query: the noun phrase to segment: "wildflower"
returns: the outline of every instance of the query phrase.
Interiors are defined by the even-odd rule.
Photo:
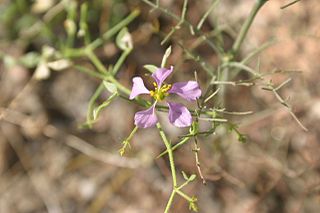
[[[139,128],[143,128],[154,127],[158,121],[157,117],[155,113],[155,107],[158,102],[162,101],[170,94],[176,94],[188,101],[194,101],[201,96],[201,91],[199,86],[196,81],[179,82],[173,84],[169,84],[163,83],[166,79],[173,71],[173,66],[169,69],[163,68],[159,68],[151,75],[154,80],[154,90],[149,91],[145,86],[141,77],[133,77],[133,83],[132,90],[129,98],[132,100],[137,96],[141,94],[148,94],[155,100],[153,104],[149,109],[142,111],[137,112],[134,117],[135,123]],[[179,103],[167,102],[169,109],[169,121],[174,125],[178,127],[187,127],[191,125],[192,121],[192,117],[190,112],[186,107]]]

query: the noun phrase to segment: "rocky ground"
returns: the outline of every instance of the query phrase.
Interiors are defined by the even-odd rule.
[[[119,99],[103,111],[99,120],[92,129],[78,128],[85,120],[88,101],[99,83],[96,79],[72,69],[52,73],[49,79],[40,81],[31,78],[33,70],[18,64],[11,64],[6,54],[16,59],[31,50],[40,51],[43,41],[32,41],[26,46],[21,37],[9,40],[2,25],[0,35],[0,49],[3,60],[0,65],[0,212],[117,212],[121,213],[162,212],[171,189],[171,179],[167,158],[155,158],[164,148],[156,130],[138,130],[132,141],[132,147],[123,158],[118,153],[122,141],[132,130],[134,113],[139,109]],[[198,197],[199,212],[224,212],[228,213],[267,212],[319,212],[320,206],[319,197],[320,183],[319,169],[320,135],[319,127],[320,113],[320,71],[320,25],[319,20],[320,6],[317,0],[302,1],[285,9],[279,9],[289,1],[269,0],[258,15],[243,45],[240,57],[244,57],[253,49],[271,40],[275,42],[250,64],[253,68],[259,64],[260,73],[269,73],[277,69],[284,72],[265,77],[276,85],[291,79],[279,92],[292,107],[292,111],[308,131],[303,130],[287,108],[280,103],[272,92],[264,90],[259,82],[253,87],[228,87],[227,108],[231,111],[255,111],[252,115],[230,117],[248,137],[248,142],[244,144],[238,142],[236,136],[221,128],[214,136],[200,138],[200,160],[203,173],[207,181],[205,186],[199,178],[187,187],[185,191]],[[142,15],[131,25],[135,48],[117,76],[129,89],[132,76],[143,72],[142,64],[160,64],[165,47],[159,45],[164,32],[168,32],[175,22],[159,11],[150,12],[151,8],[139,1],[134,1],[122,5],[127,8],[139,7]],[[236,32],[250,11],[253,0],[237,1],[222,1],[218,7],[209,17],[204,26],[204,30],[214,29],[215,24],[226,24],[230,29],[226,47],[234,40],[232,32]],[[190,38],[186,38],[182,29],[172,36],[173,54],[169,61],[179,72],[171,79],[177,81],[193,77],[193,71],[200,68],[196,63],[185,59],[183,51],[176,43],[181,40],[189,44],[195,42]],[[189,173],[197,173],[191,142],[176,152],[177,169]],[[200,2],[190,1],[187,17],[194,24],[211,2],[202,0]],[[115,61],[120,54],[113,43],[108,43],[97,52],[106,65]],[[199,46],[196,51],[212,65],[217,64],[217,58],[206,46]],[[185,200],[177,197],[172,212],[189,212]],[[179,13],[183,1],[159,1],[175,13]],[[185,132],[168,125],[164,125],[173,140]],[[160,119],[163,123],[167,122],[165,113],[161,113]],[[155,23],[159,23],[160,33],[154,30]],[[204,82],[206,76],[199,72],[200,79]],[[106,2],[104,12],[111,10]],[[87,64],[85,60],[77,63]]]

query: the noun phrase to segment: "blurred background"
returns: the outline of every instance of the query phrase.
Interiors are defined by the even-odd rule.
[[[0,213],[67,212],[114,212],[125,213],[162,212],[171,191],[171,176],[167,158],[156,158],[165,148],[156,129],[138,130],[131,142],[131,147],[122,158],[118,152],[122,142],[134,128],[133,121],[134,113],[142,108],[123,100],[116,100],[102,112],[98,120],[91,129],[81,128],[86,119],[88,103],[100,81],[69,66],[58,70],[48,66],[46,54],[60,50],[68,45],[67,29],[70,10],[75,8],[75,18],[79,19],[80,5],[87,1],[55,0],[0,0]],[[282,72],[267,76],[265,80],[279,85],[287,79],[292,79],[279,92],[290,104],[294,113],[308,131],[304,131],[272,93],[263,89],[258,84],[252,87],[228,86],[225,107],[230,111],[254,111],[251,115],[226,117],[239,126],[239,131],[247,137],[247,143],[238,143],[237,135],[222,128],[217,130],[216,134],[206,137],[199,137],[201,169],[206,180],[205,186],[199,177],[184,189],[188,194],[197,195],[199,212],[211,213],[284,212],[302,212],[315,213],[320,211],[320,127],[320,62],[320,6],[318,0],[301,1],[285,9],[280,8],[290,1],[269,0],[257,16],[241,49],[240,60],[254,49],[273,39],[273,43],[251,62],[250,66],[255,67],[258,62],[261,73],[268,73],[274,70],[287,70],[295,72]],[[134,48],[117,75],[120,82],[130,89],[132,76],[145,75],[144,64],[160,65],[163,54],[168,46],[172,44],[172,53],[167,64],[175,65],[175,72],[170,81],[174,82],[192,79],[196,69],[203,89],[208,82],[206,73],[197,61],[190,59],[183,48],[190,48],[211,66],[216,66],[219,62],[218,56],[205,44],[197,44],[197,39],[184,28],[177,30],[165,45],[159,44],[177,22],[169,16],[139,0],[90,0],[88,4],[88,28],[92,40],[100,37],[105,32],[127,17],[133,10],[140,9],[140,15],[127,25],[133,40]],[[211,32],[218,28],[222,29],[223,48],[230,49],[243,22],[250,12],[255,0],[222,0],[209,15],[202,28],[203,32]],[[181,171],[198,174],[191,142],[175,152],[175,159],[180,180],[182,181]],[[105,67],[115,64],[121,53],[112,38],[94,51]],[[189,1],[186,17],[191,24],[196,24],[213,2],[208,0]],[[173,143],[186,131],[171,126],[166,119],[167,113],[159,113],[160,120]],[[183,1],[160,0],[161,6],[180,16]],[[189,212],[187,201],[177,196],[171,212]],[[93,66],[86,57],[71,58],[73,64],[85,67]],[[80,47],[84,44],[79,37],[74,40],[74,47]],[[103,93],[98,101],[103,102],[108,95]],[[247,78],[244,73],[238,78]]]

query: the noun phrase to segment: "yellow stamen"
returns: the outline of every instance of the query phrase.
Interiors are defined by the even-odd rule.
[[[161,92],[165,93],[171,89],[172,85],[168,84],[165,84],[163,87],[162,85]]]
[[[155,82],[153,82],[153,84],[156,90],[157,86],[157,83]]]
[[[156,82],[153,82],[154,87],[155,87],[154,91],[150,91],[150,96],[154,98],[155,100],[160,101],[164,99],[165,97],[169,95],[168,91],[171,89],[172,85],[168,84],[164,84],[161,88],[158,88],[158,84],[157,86]]]

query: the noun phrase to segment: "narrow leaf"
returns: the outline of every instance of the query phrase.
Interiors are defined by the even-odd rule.
[[[165,67],[166,65],[167,60],[171,53],[171,46],[170,46],[167,48],[162,60],[161,67]]]
[[[116,93],[117,93],[117,89],[116,85],[112,83],[107,81],[103,81],[103,83],[105,87],[109,92],[113,94]]]
[[[159,68],[157,66],[148,64],[146,65],[142,66],[150,72],[153,73]]]

